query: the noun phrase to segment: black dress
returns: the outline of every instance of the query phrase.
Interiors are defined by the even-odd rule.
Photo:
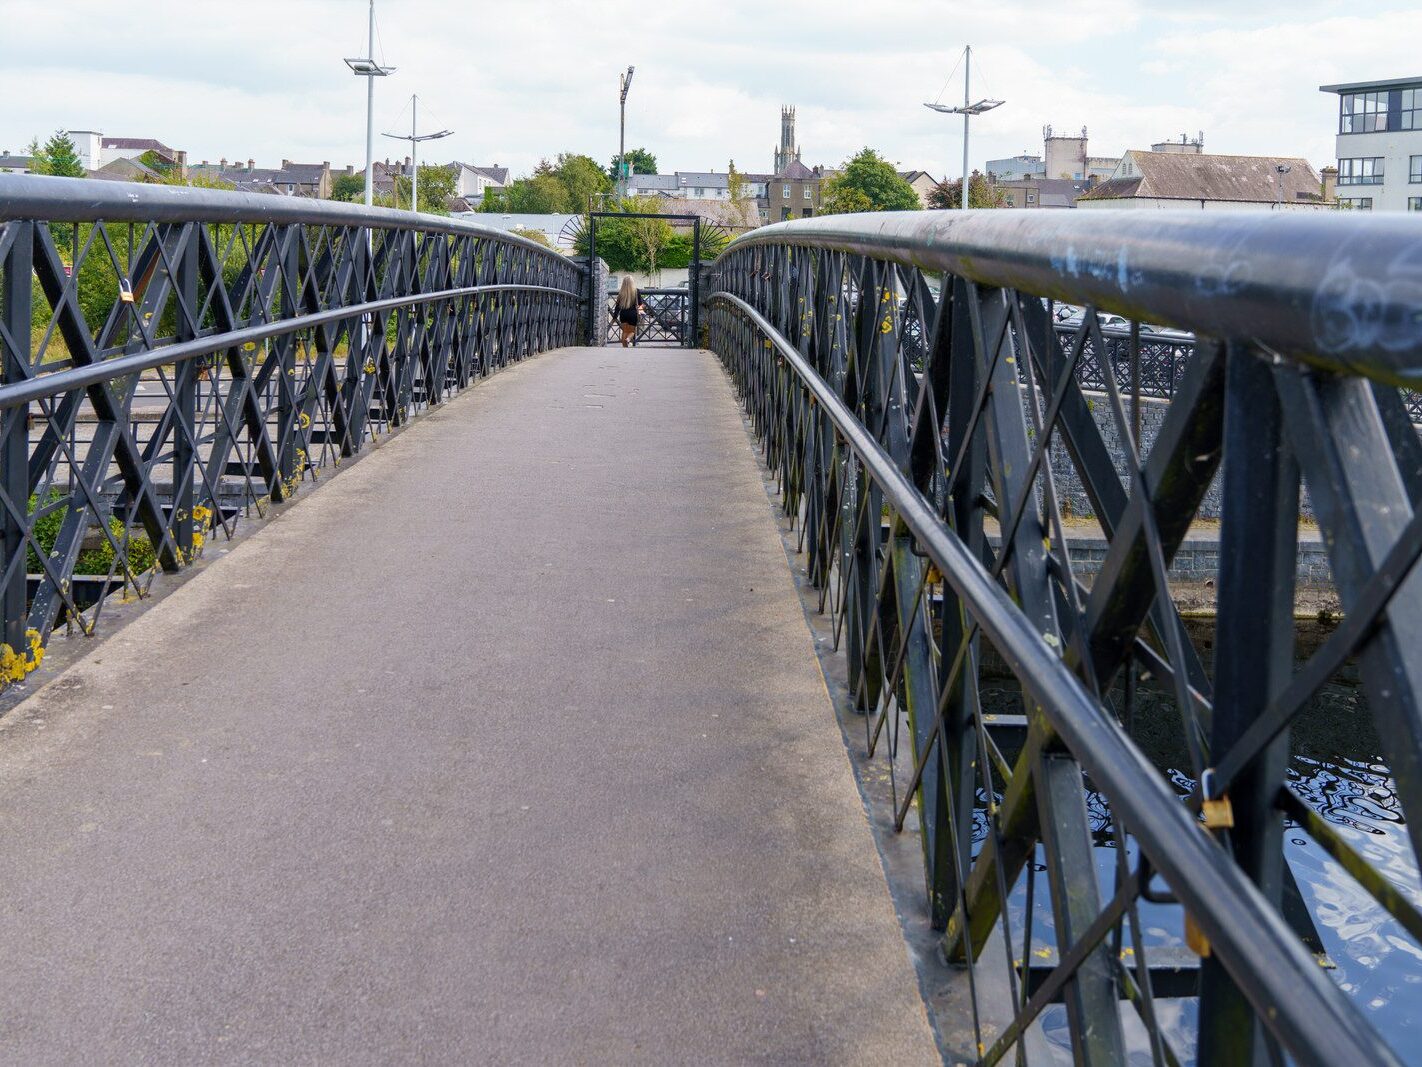
[[[634,299],[629,306],[623,307],[619,304],[617,308],[617,318],[620,323],[635,326],[638,321],[638,308],[641,303],[640,289],[634,293]]]

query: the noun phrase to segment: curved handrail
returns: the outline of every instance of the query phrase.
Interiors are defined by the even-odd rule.
[[[358,226],[376,229],[418,229],[424,232],[476,236],[520,246],[565,260],[564,256],[539,243],[504,230],[450,217],[328,200],[204,188],[34,175],[0,175],[0,220],[41,219],[49,222],[132,221],[149,223],[192,222]]]
[[[1414,388],[1422,387],[1422,224],[1422,218],[1398,214],[1311,212],[1082,211],[926,211],[838,215],[777,223],[736,237],[720,258],[754,246],[790,245],[850,252],[934,272],[947,272],[983,285],[1011,288],[1216,337],[1247,336],[1278,352],[1317,365]]]

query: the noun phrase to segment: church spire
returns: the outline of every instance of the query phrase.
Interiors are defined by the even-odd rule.
[[[781,129],[780,144],[774,155],[774,173],[782,173],[790,162],[800,160],[800,150],[795,139],[795,124],[796,110],[794,106],[784,106],[781,110]]]

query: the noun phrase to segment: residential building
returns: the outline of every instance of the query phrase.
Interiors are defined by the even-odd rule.
[[[136,159],[151,151],[160,163],[181,169],[186,167],[186,153],[173,149],[162,142],[152,138],[137,138],[107,137],[99,131],[69,130],[65,134],[73,141],[79,162],[87,172],[97,171],[120,159]]]
[[[712,171],[677,171],[670,174],[633,174],[627,178],[627,193],[632,196],[651,196],[671,199],[730,200],[729,173]],[[752,191],[746,190],[745,195],[755,195]],[[764,180],[768,180],[768,176],[760,176]]]
[[[491,167],[473,165],[459,161],[455,161],[448,165],[456,172],[455,196],[473,203],[482,201],[485,191],[491,189],[503,189],[509,185],[509,169],[496,164]]]
[[[1045,176],[1045,166],[1042,156],[1025,154],[1001,159],[988,160],[985,165],[985,172],[990,181],[995,180],[1001,182],[1017,181],[1030,178],[1040,178]]]
[[[1088,152],[1088,132],[1085,126],[1081,127],[1080,135],[1057,135],[1050,124],[1043,128],[1044,150],[1043,176],[1050,178],[1080,180],[1091,178],[1105,179],[1113,173],[1119,161],[1119,157],[1091,156]]]
[[[628,196],[669,198],[677,195],[679,186],[675,174],[632,174],[626,178],[626,191]]]
[[[0,151],[0,173],[28,173],[33,161],[30,156],[12,154],[9,149]]]
[[[1337,206],[1365,210],[1401,210],[1422,211],[1422,76],[1319,86],[1321,91],[1339,95],[1337,135]]]
[[[773,173],[778,174],[786,171],[790,164],[801,160],[800,148],[796,142],[795,131],[796,110],[794,106],[786,106],[781,108],[781,130],[779,146],[774,151]]]
[[[1231,210],[1315,210],[1333,206],[1324,199],[1322,178],[1305,159],[1289,157],[1247,156],[1132,150],[1125,153],[1111,177],[1076,198],[1077,208],[1121,208]]]
[[[784,168],[773,176],[768,183],[767,212],[769,221],[782,221],[794,218],[811,217],[818,214],[821,206],[821,193],[823,182],[836,173],[819,166],[810,168],[795,158]]]
[[[283,159],[279,168],[256,168],[254,160],[229,162],[225,157],[214,164],[206,160],[187,168],[188,175],[201,175],[224,183],[239,191],[325,199],[331,197],[332,173],[329,161],[306,164]],[[353,168],[347,167],[344,173],[353,173]]]
[[[992,187],[1002,198],[1001,206],[1005,208],[1028,209],[1056,209],[1076,207],[1078,199],[1096,185],[1095,180],[1054,179],[1037,176],[1008,181],[997,181],[992,183]]]
[[[926,209],[929,205],[929,196],[940,183],[938,179],[933,178],[928,172],[920,170],[900,171],[900,176],[911,186],[918,197],[920,206]]]

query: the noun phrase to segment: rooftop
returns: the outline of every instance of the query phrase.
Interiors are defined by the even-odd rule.
[[[1410,77],[1343,83],[1319,86],[1321,92],[1348,93],[1372,90],[1413,87],[1422,87],[1422,75]]]
[[[774,177],[775,179],[806,180],[817,177],[816,173],[798,159],[789,161],[781,172],[777,173]]]
[[[103,148],[140,151],[153,151],[171,159],[175,157],[175,150],[153,138],[134,138],[112,137],[103,136],[100,141]]]
[[[1310,163],[1302,158],[1205,154],[1173,154],[1136,150],[1127,151],[1113,177],[1078,197],[1082,200],[1101,200],[1143,198],[1253,202],[1293,202],[1321,199],[1321,179]],[[1277,170],[1281,166],[1289,168],[1284,174]]]

